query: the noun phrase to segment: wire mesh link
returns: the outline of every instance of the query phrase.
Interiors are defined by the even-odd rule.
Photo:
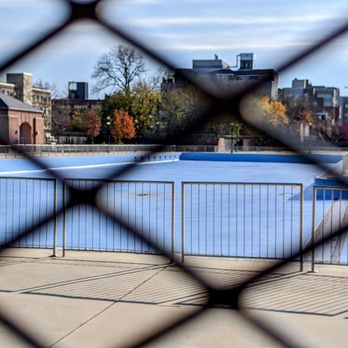
[[[234,287],[223,290],[213,288],[191,269],[175,258],[175,263],[191,277],[202,284],[208,292],[209,302],[205,307],[181,320],[176,322],[165,323],[162,327],[150,331],[147,336],[142,336],[137,343],[133,341],[133,345],[138,346],[151,342],[155,339],[196,318],[208,308],[218,304],[239,310],[242,315],[280,343],[288,347],[294,346],[290,340],[277,332],[272,326],[249,317],[240,307],[239,300],[241,293],[247,286],[263,276],[272,272],[301,256],[302,250],[293,250],[290,256]],[[66,29],[71,24],[82,19],[90,19],[95,21],[108,31],[122,39],[138,49],[158,63],[170,70],[175,70],[175,66],[149,48],[142,44],[139,38],[135,38],[126,33],[122,28],[109,24],[97,10],[101,0],[86,2],[77,2],[70,0],[61,0],[61,3],[69,8],[68,17],[57,27],[29,45],[0,65],[0,73],[4,71],[16,62],[25,57]],[[167,249],[149,238],[144,237],[140,231],[123,219],[122,215],[112,214],[105,209],[97,200],[98,191],[106,186],[104,182],[91,189],[83,191],[71,185],[67,185],[70,197],[64,208],[39,217],[38,221],[28,226],[21,226],[21,232],[7,236],[8,238],[1,247],[1,251],[35,232],[57,216],[82,204],[88,204],[93,209],[98,209],[114,222],[119,224],[130,233],[166,255],[170,260],[172,256]],[[253,130],[260,131],[259,125],[253,124],[242,116],[240,110],[240,104],[243,99],[258,88],[262,82],[256,82],[243,90],[229,96],[220,96],[213,95],[203,86],[182,73],[181,77],[196,87],[212,104],[203,112],[195,123],[186,127],[184,131],[170,134],[165,140],[162,145],[153,151],[149,151],[146,155],[151,155],[164,149],[166,145],[185,139],[185,136],[205,125],[209,121],[222,113],[231,113],[242,122],[248,123]],[[348,31],[348,22],[335,31],[325,36],[316,43],[283,64],[278,68],[278,72],[284,72],[307,57],[315,53],[322,47]],[[323,245],[336,237],[340,238],[347,228],[347,224],[343,222],[331,229],[329,234],[323,234],[322,238],[315,240],[313,244],[305,248],[304,253]],[[18,325],[7,318],[5,314],[0,311],[1,321],[34,347],[42,347],[41,343]],[[268,133],[269,137],[277,140],[287,148],[297,152],[305,157],[312,163],[326,169],[317,159],[310,155],[303,153],[297,144],[288,142],[287,140],[268,130],[261,129],[261,131]],[[10,144],[12,150],[22,155],[40,168],[46,170],[62,183],[64,178],[51,171],[43,162],[17,147]],[[112,173],[105,181],[118,177],[133,170],[136,164],[130,164],[121,169]],[[337,173],[332,174],[345,185],[345,179]],[[0,139],[1,144],[8,145],[5,141]]]

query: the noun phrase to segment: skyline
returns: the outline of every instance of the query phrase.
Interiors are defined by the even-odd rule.
[[[256,55],[255,69],[276,69],[284,61],[315,42],[325,34],[340,26],[344,21],[342,14],[348,7],[344,1],[339,0],[332,4],[319,0],[306,0],[297,5],[289,4],[279,4],[274,0],[266,0],[261,4],[255,0],[234,1],[218,0],[179,0],[174,3],[163,0],[110,1],[103,2],[99,9],[107,21],[113,24],[117,23],[124,31],[139,38],[146,45],[179,68],[190,68],[193,59],[213,59],[214,53],[234,66],[237,53],[252,52]],[[6,72],[19,72],[23,71],[32,73],[34,81],[41,80],[56,84],[59,91],[65,91],[68,81],[87,81],[92,88],[93,83],[91,76],[98,57],[114,46],[123,42],[106,32],[93,22],[83,21],[69,27],[62,33],[32,55],[13,66]],[[12,27],[0,41],[0,62],[17,52],[22,45],[27,44],[40,34],[51,29],[64,18],[64,8],[58,0],[2,0],[0,4],[0,28],[4,33],[7,27]],[[323,85],[340,88],[341,95],[348,94],[344,87],[348,85],[348,55],[345,51],[348,43],[348,35],[344,35],[314,56],[309,58],[280,75],[279,87],[289,87],[293,78],[310,80],[313,85]],[[150,62],[151,70],[156,71],[156,65]]]

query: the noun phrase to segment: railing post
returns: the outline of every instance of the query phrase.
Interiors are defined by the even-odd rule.
[[[66,188],[65,181],[63,181],[62,188],[63,192],[62,193],[62,197],[63,215],[63,228],[62,253],[62,257],[65,257],[66,253],[66,208],[65,203],[66,195],[65,190]]]
[[[312,206],[312,225],[311,252],[311,272],[314,272],[315,270],[315,250],[314,246],[315,240],[315,233],[316,207],[316,200],[317,190],[315,186],[313,187]]]
[[[300,239],[300,272],[303,272],[304,261],[303,250],[303,184],[301,184],[300,189],[301,189],[300,196]]]
[[[182,181],[181,188],[181,219],[182,217],[181,226],[181,234],[182,238],[181,242],[182,246],[181,259],[182,263],[184,263],[185,245],[185,241],[184,224],[184,217],[185,219],[184,212],[184,184]]]
[[[53,253],[52,257],[56,257],[57,255],[57,179],[55,179],[54,182],[54,220],[53,229],[54,227],[53,236]]]
[[[172,256],[172,259],[174,262],[175,244],[175,183],[173,182],[171,183],[172,193],[172,227],[171,225],[172,231],[172,248],[171,252]]]

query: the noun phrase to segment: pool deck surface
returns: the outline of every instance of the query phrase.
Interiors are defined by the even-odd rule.
[[[124,347],[137,345],[144,338],[175,321],[202,309],[207,300],[205,289],[161,256],[130,254],[83,252],[68,252],[65,258],[60,257],[52,258],[49,250],[19,249],[8,249],[0,258],[0,310],[33,334],[47,347]],[[346,347],[348,339],[347,321],[348,317],[348,266],[317,266],[318,273],[309,273],[310,265],[305,263],[304,272],[299,272],[297,264],[291,264],[285,269],[268,275],[247,289],[240,302],[248,315],[261,320],[263,324],[270,324],[286,334],[296,346],[315,347]],[[148,343],[147,347],[278,347],[279,345],[240,316],[237,311],[218,307],[208,310],[155,342]],[[186,257],[186,264],[203,279],[214,286],[227,287],[254,276],[262,269],[271,265],[272,261],[241,259]],[[28,347],[9,333],[5,326],[0,325],[1,347]]]

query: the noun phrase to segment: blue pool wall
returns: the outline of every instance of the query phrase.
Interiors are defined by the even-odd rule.
[[[229,153],[199,153],[185,152],[187,153],[182,153],[179,157],[180,160],[203,161],[225,161],[248,162],[261,162],[284,163],[289,163],[312,164],[307,159],[299,155],[268,154],[251,154]],[[322,162],[329,163],[336,163],[342,160],[342,155],[322,154],[314,154],[310,156],[315,160]]]
[[[329,190],[327,189],[323,190],[317,189],[317,200],[337,200],[341,199],[348,200],[348,191],[336,190]],[[327,188],[343,187],[344,185],[338,180],[334,178],[330,177],[325,177],[321,176],[316,178],[315,179],[315,186],[321,186]]]

